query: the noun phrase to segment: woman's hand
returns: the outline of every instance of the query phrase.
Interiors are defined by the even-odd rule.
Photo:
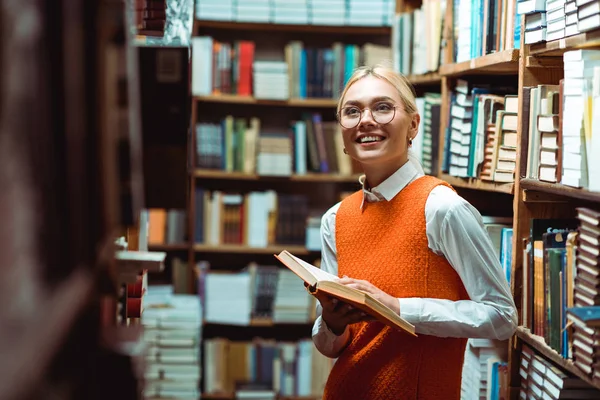
[[[400,315],[400,307],[398,299],[386,293],[369,282],[365,280],[359,280],[351,278],[345,276],[338,281],[338,282],[347,286],[360,290],[369,294],[374,298],[382,303],[392,310],[398,315]]]
[[[322,314],[322,318],[332,332],[338,336],[342,334],[348,325],[363,321],[372,320],[372,317],[360,310],[352,306],[337,299],[324,294],[317,294],[317,297],[323,309]]]

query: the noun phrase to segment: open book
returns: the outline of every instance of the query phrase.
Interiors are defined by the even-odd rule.
[[[286,250],[274,256],[309,285],[308,290],[311,294],[315,295],[320,291],[362,310],[372,316],[384,323],[392,327],[401,329],[415,336],[415,327],[401,317],[388,307],[367,293],[344,285],[337,282],[339,278],[320,269],[294,256]]]

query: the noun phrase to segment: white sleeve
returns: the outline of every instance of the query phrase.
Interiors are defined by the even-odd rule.
[[[342,335],[338,336],[331,332],[321,317],[322,311],[322,307],[317,300],[316,311],[317,317],[313,326],[312,333],[312,338],[316,348],[324,355],[331,358],[336,358],[346,346],[350,336],[348,327]],[[325,271],[337,276],[338,270],[335,236],[335,227],[336,213],[339,208],[339,203],[325,213],[321,222],[321,231],[322,251],[321,268]]]
[[[511,337],[517,326],[517,312],[508,284],[490,238],[482,222],[479,212],[471,205],[448,187],[438,186],[431,192],[426,205],[427,234],[430,248],[436,253],[444,255],[460,277],[471,300],[455,301],[425,298],[399,298],[401,316],[415,325],[417,333],[446,337],[486,338],[503,340]]]

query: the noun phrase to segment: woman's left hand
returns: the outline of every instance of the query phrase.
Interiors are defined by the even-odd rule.
[[[386,293],[369,282],[365,280],[361,280],[350,278],[344,275],[338,282],[346,286],[354,288],[369,294],[374,298],[382,303],[399,315],[400,315],[400,307],[398,299]]]

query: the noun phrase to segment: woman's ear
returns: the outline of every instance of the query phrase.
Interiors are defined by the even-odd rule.
[[[412,117],[410,129],[410,136],[413,140],[415,138],[418,132],[419,127],[420,123],[420,114],[418,113],[414,113]]]

